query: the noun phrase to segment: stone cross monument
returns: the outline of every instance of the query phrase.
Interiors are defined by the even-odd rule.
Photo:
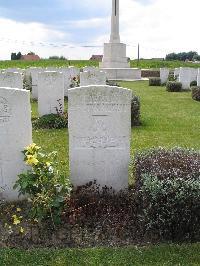
[[[111,32],[110,39],[109,43],[105,43],[104,46],[104,54],[102,62],[100,63],[100,67],[106,74],[108,80],[140,80],[141,78],[141,70],[139,69],[130,68],[130,64],[127,57],[126,56],[126,44],[122,43],[121,43],[120,39],[119,26],[119,0],[112,0],[112,7],[111,28]]]
[[[120,43],[119,26],[119,0],[112,0],[112,8],[111,29],[110,43]]]
[[[120,42],[119,25],[119,0],[112,0],[112,10],[111,25],[111,29],[110,42],[104,44],[104,55],[102,64],[100,64],[100,67],[105,68],[130,68],[130,64],[128,62],[126,55],[126,45]]]

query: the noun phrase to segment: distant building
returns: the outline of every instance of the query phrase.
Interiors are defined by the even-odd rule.
[[[22,60],[29,61],[36,61],[40,60],[40,57],[37,55],[32,54],[28,54],[26,55],[22,55],[20,59]]]
[[[90,60],[94,61],[98,61],[101,62],[103,58],[103,55],[92,55],[92,58],[91,56]]]
[[[160,61],[164,61],[166,59],[162,58],[153,58],[149,60]]]

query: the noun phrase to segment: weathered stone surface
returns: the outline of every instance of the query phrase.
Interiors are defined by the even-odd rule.
[[[83,185],[90,181],[95,181],[102,186],[112,187],[116,190],[125,189],[128,185],[128,169],[130,157],[131,108],[131,101],[132,93],[130,90],[117,87],[107,86],[86,86],[81,88],[70,89],[68,97],[69,133],[69,147],[71,178],[72,183],[76,186]]]
[[[180,69],[179,80],[182,84],[182,86],[183,90],[187,90],[190,89],[191,75],[191,68],[187,68],[181,67]]]
[[[54,114],[55,114],[59,111],[61,113],[63,112],[64,108],[64,80],[63,73],[52,71],[45,71],[47,72],[43,72],[39,73],[38,78],[38,111],[40,116],[53,113]]]
[[[197,82],[197,86],[200,86],[200,68],[198,68]]]
[[[88,71],[92,72],[96,72],[101,70],[100,69],[93,66],[87,66],[83,68],[83,72],[88,72]]]
[[[3,72],[1,73],[0,74],[0,87],[7,87],[14,88],[23,89],[23,77],[21,73],[13,72]]]
[[[199,68],[191,68],[191,73],[190,82],[195,81],[197,81],[198,69]]]
[[[133,68],[102,68],[101,70],[105,72],[108,80],[140,80],[141,78],[141,69]]]
[[[80,73],[80,86],[97,85],[106,85],[106,73],[102,71],[98,70],[99,71],[94,70],[96,71],[87,71]]]
[[[31,77],[32,91],[32,98],[37,100],[38,98],[38,75],[39,73],[44,71],[44,69],[42,68],[33,67],[29,68],[26,72],[28,75],[29,73]]]
[[[29,91],[22,90],[10,88],[4,88],[0,87],[0,198],[4,198],[9,201],[16,200],[18,199],[18,192],[15,190],[13,190],[13,186],[17,179],[17,176],[25,170],[26,166],[23,160],[23,156],[21,152],[27,146],[32,143],[32,133],[31,116],[30,95]]]
[[[64,67],[60,68],[60,73],[61,71],[64,75],[64,96],[68,96],[68,90],[76,83],[72,80],[75,78],[77,80],[79,80],[80,73],[80,69],[72,66],[70,67],[66,67],[68,68]]]
[[[174,73],[174,78],[175,78],[179,79],[180,69],[181,68],[175,68]]]
[[[160,74],[161,84],[165,84],[167,82],[169,75],[169,69],[167,68],[160,68]]]

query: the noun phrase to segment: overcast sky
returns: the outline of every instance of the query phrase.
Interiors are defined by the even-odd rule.
[[[48,57],[52,55],[62,55],[71,59],[87,59],[93,54],[102,54],[103,50],[103,43],[109,41],[110,27],[111,0],[0,0],[0,59],[9,59],[11,52],[19,52],[26,53],[30,51],[35,51],[40,57]],[[137,43],[140,43],[141,49],[141,57],[145,58],[160,57],[165,57],[166,53],[174,52],[194,50],[200,53],[199,15],[200,7],[200,0],[120,0],[120,24],[121,40],[128,45],[127,57],[136,58],[137,54]],[[92,48],[81,47],[86,46],[100,46]]]

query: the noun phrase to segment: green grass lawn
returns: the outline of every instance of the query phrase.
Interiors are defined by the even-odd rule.
[[[0,61],[0,69],[11,68],[18,68],[39,67],[47,67],[51,66],[52,67],[72,66],[81,67],[79,68],[86,66],[94,66],[98,67],[99,66],[99,62],[95,61],[85,60],[53,60],[45,59],[47,60],[32,61],[12,60]],[[151,69],[149,68],[157,69],[163,67],[167,67],[172,69],[178,67],[196,67],[194,68],[200,67],[200,64],[197,64],[180,61],[171,61],[147,60],[143,59],[139,61],[139,66],[137,60],[131,60],[131,67],[138,67],[144,69]]]
[[[189,244],[187,245],[164,245],[141,248],[134,247],[120,248],[102,248],[80,249],[53,250],[49,249],[28,251],[11,249],[4,249],[0,250],[0,265],[3,266],[73,266],[79,265],[88,266],[90,265],[95,266],[104,266],[108,265],[119,266],[130,266],[134,265],[151,266],[189,266],[200,265],[200,244]]]

